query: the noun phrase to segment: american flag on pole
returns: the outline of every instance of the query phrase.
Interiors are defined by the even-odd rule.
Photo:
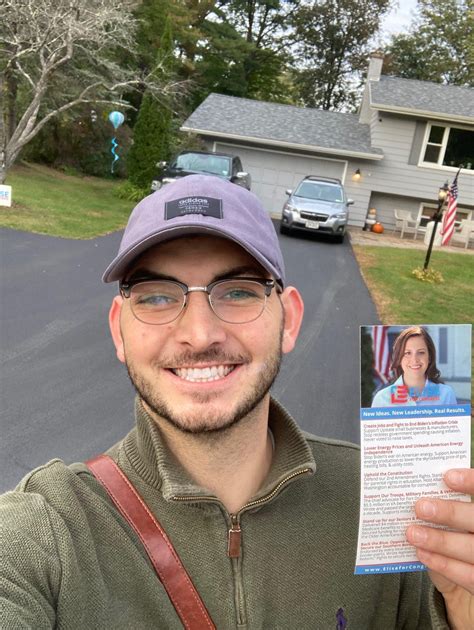
[[[454,231],[455,223],[455,218],[457,210],[458,187],[457,182],[459,173],[461,169],[459,169],[449,189],[447,200],[447,208],[444,215],[443,220],[441,233],[442,235],[442,245],[448,245]]]
[[[374,363],[374,369],[383,384],[388,383],[390,375],[390,361],[388,335],[388,330],[389,326],[373,326],[372,332]]]

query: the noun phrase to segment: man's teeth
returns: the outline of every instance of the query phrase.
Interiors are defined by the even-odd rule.
[[[234,370],[235,366],[227,365],[218,365],[220,366],[215,366],[203,368],[177,368],[172,370],[174,374],[185,380],[193,382],[208,382],[221,379],[226,376],[232,371]]]

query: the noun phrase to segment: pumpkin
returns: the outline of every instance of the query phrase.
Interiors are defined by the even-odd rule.
[[[381,234],[384,232],[384,228],[382,224],[378,222],[372,226],[371,230],[376,233]]]

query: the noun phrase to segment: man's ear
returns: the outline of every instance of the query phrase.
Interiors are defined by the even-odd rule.
[[[283,306],[285,317],[284,327],[283,331],[282,348],[282,353],[288,353],[292,351],[296,343],[303,317],[304,309],[304,305],[302,297],[298,290],[293,287],[287,287],[283,292],[280,297]]]
[[[109,313],[109,325],[113,341],[115,346],[118,359],[123,363],[125,362],[124,346],[121,332],[120,319],[121,310],[123,303],[123,298],[118,294],[113,301]]]

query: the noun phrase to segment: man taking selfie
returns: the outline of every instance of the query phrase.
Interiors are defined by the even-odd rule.
[[[262,629],[266,630],[474,628],[474,587],[473,504],[422,499],[415,508],[427,527],[415,526],[406,534],[431,572],[366,576],[354,575],[359,509],[359,452],[357,446],[306,434],[269,393],[283,356],[293,350],[303,318],[303,301],[297,289],[287,285],[278,239],[269,216],[255,196],[243,188],[213,176],[192,175],[171,183],[138,204],[130,218],[117,255],[104,272],[104,282],[118,282],[119,291],[111,306],[109,320],[118,359],[125,364],[136,391],[136,427],[103,458],[68,466],[56,459],[29,474],[12,493],[5,494],[0,503],[3,534],[2,587],[2,628],[128,629],[175,628]],[[474,493],[474,471],[465,469],[446,475],[445,482],[456,491]],[[429,523],[448,525],[449,532],[429,527]]]

